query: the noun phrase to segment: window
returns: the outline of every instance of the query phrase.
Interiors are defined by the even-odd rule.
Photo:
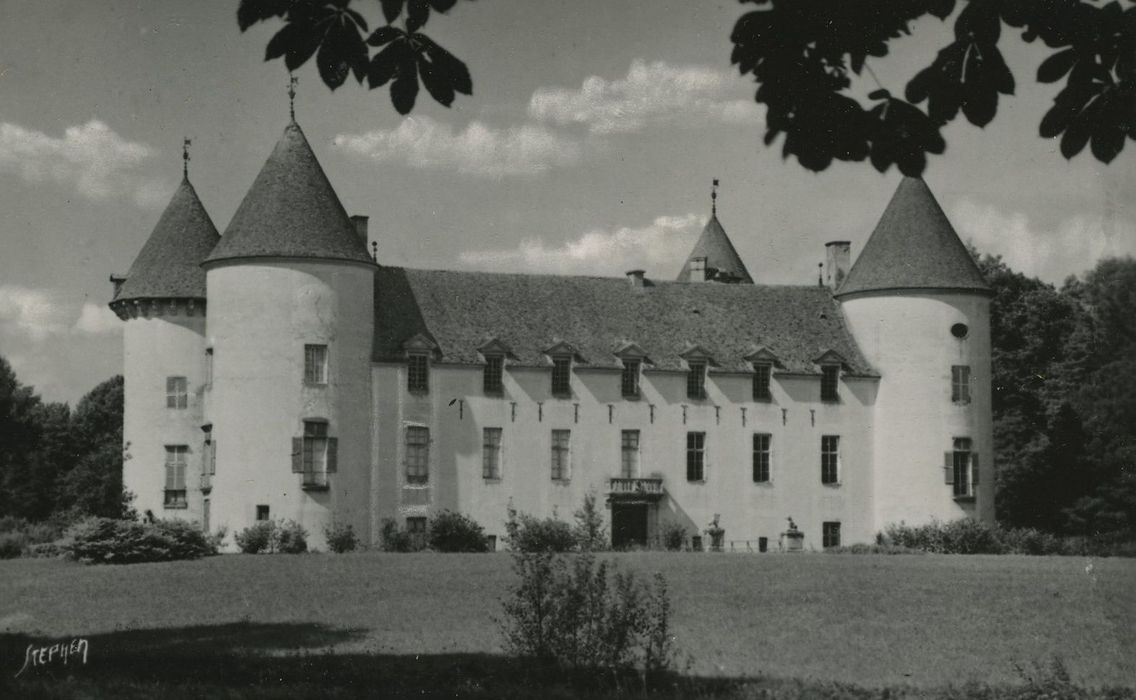
[[[429,429],[421,426],[408,426],[406,433],[406,483],[411,484],[427,484],[429,479]]]
[[[187,408],[188,395],[187,392],[187,381],[185,377],[175,376],[167,377],[166,387],[167,399],[167,408],[178,409],[183,409]]]
[[[408,355],[407,360],[407,387],[408,391],[416,393],[424,393],[428,391],[428,357],[424,354],[417,353]]]
[[[768,401],[772,398],[771,389],[771,372],[772,368],[769,363],[754,363],[753,390],[753,399],[756,401]]]
[[[483,389],[486,394],[499,394],[503,393],[503,370],[504,358],[500,355],[490,355],[485,357],[486,363],[484,368],[483,383]]]
[[[407,517],[406,522],[406,527],[412,549],[417,550],[424,549],[426,545],[427,531],[427,517]]]
[[[839,365],[832,364],[822,366],[821,388],[821,400],[831,402],[839,400],[839,375],[840,369]]]
[[[304,346],[305,354],[304,383],[309,384],[321,385],[327,383],[327,346],[318,344],[308,344]]]
[[[970,394],[970,370],[969,366],[957,365],[952,367],[952,402],[956,404],[969,404],[971,399]]]
[[[327,473],[335,471],[336,451],[336,439],[328,437],[328,424],[323,421],[304,421],[304,432],[301,448],[301,471],[303,475],[303,487],[308,488],[320,489],[327,487]]]
[[[187,508],[186,491],[186,468],[188,447],[184,445],[168,445],[165,448],[166,452],[165,473],[164,507],[169,508]]]
[[[562,356],[553,358],[553,364],[551,382],[551,393],[555,396],[569,396],[571,392],[570,387],[571,358]]]
[[[214,352],[213,348],[207,348],[205,352],[206,356],[205,379],[205,384],[207,387],[211,387],[213,382],[213,368]]]
[[[483,428],[483,478],[489,480],[496,480],[501,478],[501,458],[502,428]]]
[[[771,435],[758,433],[753,435],[752,479],[756,483],[764,483],[770,481],[771,446]]]
[[[822,523],[822,544],[824,548],[839,547],[841,544],[840,533],[841,523],[839,522],[827,521]]]
[[[952,325],[950,330],[952,335],[956,338],[960,339],[964,339],[968,336],[969,330],[967,325],[963,323],[957,323]]]
[[[839,466],[840,462],[839,451],[839,436],[826,435],[822,437],[821,448],[821,478],[822,484],[839,484]]]
[[[551,480],[568,480],[570,476],[570,430],[552,430],[551,435]]]
[[[639,377],[641,362],[638,360],[624,360],[621,377],[621,392],[623,397],[628,398],[635,398],[639,396]]]
[[[974,495],[973,486],[976,480],[975,468],[976,456],[972,451],[972,442],[970,438],[960,437],[953,440],[953,451],[947,454],[947,460],[945,466],[948,482],[953,484],[953,496],[966,498]]]
[[[707,365],[702,361],[690,361],[687,379],[687,394],[689,398],[698,399],[702,399],[706,397],[705,386],[705,381]]]
[[[693,482],[700,482],[705,480],[705,440],[706,436],[704,432],[687,432],[687,453],[686,457],[687,471],[687,480]]]
[[[256,506],[256,521],[266,521],[270,519],[270,509],[268,505],[261,504]]]
[[[623,430],[621,436],[621,476],[625,478],[636,478],[639,474],[639,459],[640,431],[636,430]]]

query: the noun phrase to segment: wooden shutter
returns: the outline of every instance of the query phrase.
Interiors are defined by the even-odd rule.
[[[978,453],[971,453],[971,459],[972,485],[977,486],[979,483],[979,468]]]
[[[334,437],[327,438],[327,451],[326,466],[325,468],[327,473],[335,473],[337,470],[337,456],[338,438]]]
[[[954,484],[954,475],[953,452],[944,452],[944,468],[945,484]]]
[[[295,437],[292,440],[292,473],[303,473],[303,438]]]

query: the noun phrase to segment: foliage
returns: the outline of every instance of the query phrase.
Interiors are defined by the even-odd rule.
[[[381,525],[380,538],[382,549],[389,552],[399,552],[403,553],[415,551],[419,549],[414,540],[406,530],[400,527],[397,521],[391,518],[384,518]]]
[[[7,559],[20,557],[24,552],[28,545],[27,538],[24,534],[16,532],[0,533],[0,559]]]
[[[209,545],[215,552],[219,552],[224,546],[224,542],[228,534],[228,528],[224,526],[220,527],[212,533],[205,536]]]
[[[602,514],[597,506],[597,497],[593,490],[585,495],[582,507],[574,512],[577,547],[582,551],[605,551],[610,547],[606,528]]]
[[[345,523],[333,522],[325,526],[324,533],[328,548],[335,553],[345,553],[354,551],[360,543],[351,523]]]
[[[911,554],[924,554],[925,551],[904,546],[885,542],[878,542],[873,544],[859,543],[838,547],[830,547],[823,550],[827,554],[855,554],[859,555],[868,554],[881,554],[888,555]]]
[[[428,22],[432,11],[443,14],[455,6],[458,0],[380,0],[384,24],[368,35],[368,21],[350,6],[352,0],[241,0],[237,13],[238,24],[242,32],[257,22],[282,17],[286,25],[274,35],[266,47],[265,60],[283,58],[290,73],[300,67],[314,55],[321,79],[333,91],[351,76],[372,90],[389,84],[391,103],[401,115],[413,110],[419,90],[419,81],[434,100],[447,107],[452,105],[456,93],[472,95],[472,80],[465,64],[419,30]],[[394,26],[401,18],[403,26]],[[377,50],[372,57],[370,46]]]
[[[1061,137],[1061,153],[1071,159],[1091,141],[1092,155],[1107,164],[1122,150],[1126,136],[1136,140],[1136,7],[1110,2],[1101,6],[1089,0],[1065,0],[1054,2],[967,0],[954,18],[954,40],[940,51],[934,61],[911,76],[900,98],[882,85],[868,94],[869,108],[851,94],[865,70],[875,80],[868,58],[886,57],[892,41],[911,33],[911,23],[929,15],[944,21],[956,10],[956,0],[913,0],[865,5],[837,0],[742,0],[764,6],[739,18],[733,30],[731,61],[759,84],[754,100],[767,106],[765,144],[769,145],[784,132],[783,157],[795,156],[803,167],[820,172],[835,160],[869,162],[882,173],[895,164],[905,175],[919,176],[925,168],[927,154],[941,154],[946,144],[940,131],[961,113],[970,123],[984,128],[996,115],[1000,95],[1014,95],[1016,80],[1002,57],[1003,29],[1020,29],[1026,43],[1040,38],[1054,52],[1040,65],[1036,78],[1040,83],[1067,82],[1038,127],[1042,138]]]
[[[251,554],[265,553],[270,554],[276,553],[295,554],[307,552],[307,532],[300,524],[293,520],[265,520],[259,521],[235,534],[234,539],[242,553]]]
[[[577,545],[577,536],[570,525],[554,516],[542,519],[525,513],[520,513],[510,504],[507,510],[506,533],[505,539],[513,551],[524,552],[571,552]]]
[[[263,552],[268,553],[271,549],[275,528],[274,521],[264,519],[234,534],[235,543],[242,553],[255,554]]]
[[[563,557],[548,551],[514,553],[514,567],[519,580],[503,602],[504,619],[500,622],[509,652],[516,656],[552,663],[561,668],[616,671],[637,670],[652,672],[668,670],[673,664],[674,650],[670,629],[671,605],[665,578],[656,574],[654,587],[650,590],[631,573],[617,572],[607,561],[597,561],[592,553]]]
[[[270,551],[287,554],[299,554],[307,551],[307,531],[297,522],[293,520],[284,520],[277,523],[273,531]]]
[[[446,510],[437,514],[429,523],[428,543],[430,548],[439,552],[488,552],[488,542],[481,525],[466,515]]]
[[[195,559],[216,553],[197,524],[179,520],[160,520],[149,523],[98,517],[90,517],[70,527],[59,544],[61,550],[74,559],[88,563],[107,563],[120,564]]]
[[[678,522],[672,521],[668,521],[663,527],[662,536],[662,540],[666,549],[672,551],[678,551],[682,549],[685,543],[688,532],[687,528]]]
[[[1033,528],[991,527],[969,517],[945,523],[936,521],[919,526],[909,526],[903,523],[889,525],[879,534],[875,545],[855,545],[834,550],[839,552],[862,553],[906,553],[914,551],[950,554],[1002,554],[1092,556],[1136,556],[1136,542],[1125,532],[1090,537],[1080,536],[1059,536]]]

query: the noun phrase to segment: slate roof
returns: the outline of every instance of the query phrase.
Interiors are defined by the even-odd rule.
[[[706,268],[728,273],[744,283],[752,284],[753,280],[717,217],[714,213],[705,226],[694,248],[683,265],[676,279],[680,282],[690,282],[689,263],[693,258],[706,257]]]
[[[264,257],[313,258],[373,262],[299,126],[293,122],[288,125],[229,224],[221,241],[207,258],[206,263],[232,258]]]
[[[134,262],[112,302],[136,299],[179,298],[206,299],[205,273],[200,265],[220,239],[217,230],[188,179],[183,179]]]
[[[512,350],[511,362],[524,366],[548,366],[544,351],[562,341],[575,348],[580,366],[614,368],[622,366],[614,354],[629,343],[638,344],[656,369],[684,370],[681,354],[698,345],[714,358],[710,370],[749,372],[752,367],[745,357],[764,346],[778,358],[781,372],[814,373],[820,371],[813,360],[829,349],[845,358],[849,374],[876,376],[858,348],[829,289],[820,287],[652,282],[636,290],[626,279],[422,270],[380,266],[376,276],[374,360],[399,361],[406,357],[403,343],[418,333],[437,344],[435,361],[481,365],[478,348],[495,339]]]
[[[920,178],[905,177],[899,185],[867,243],[836,293],[837,297],[859,292],[906,289],[946,289],[989,293],[990,288],[925,182]]]

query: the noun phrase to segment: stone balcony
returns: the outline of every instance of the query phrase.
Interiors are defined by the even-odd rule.
[[[630,501],[640,500],[653,501],[661,499],[665,494],[662,478],[636,478],[619,477],[610,479],[608,494],[609,500]]]

